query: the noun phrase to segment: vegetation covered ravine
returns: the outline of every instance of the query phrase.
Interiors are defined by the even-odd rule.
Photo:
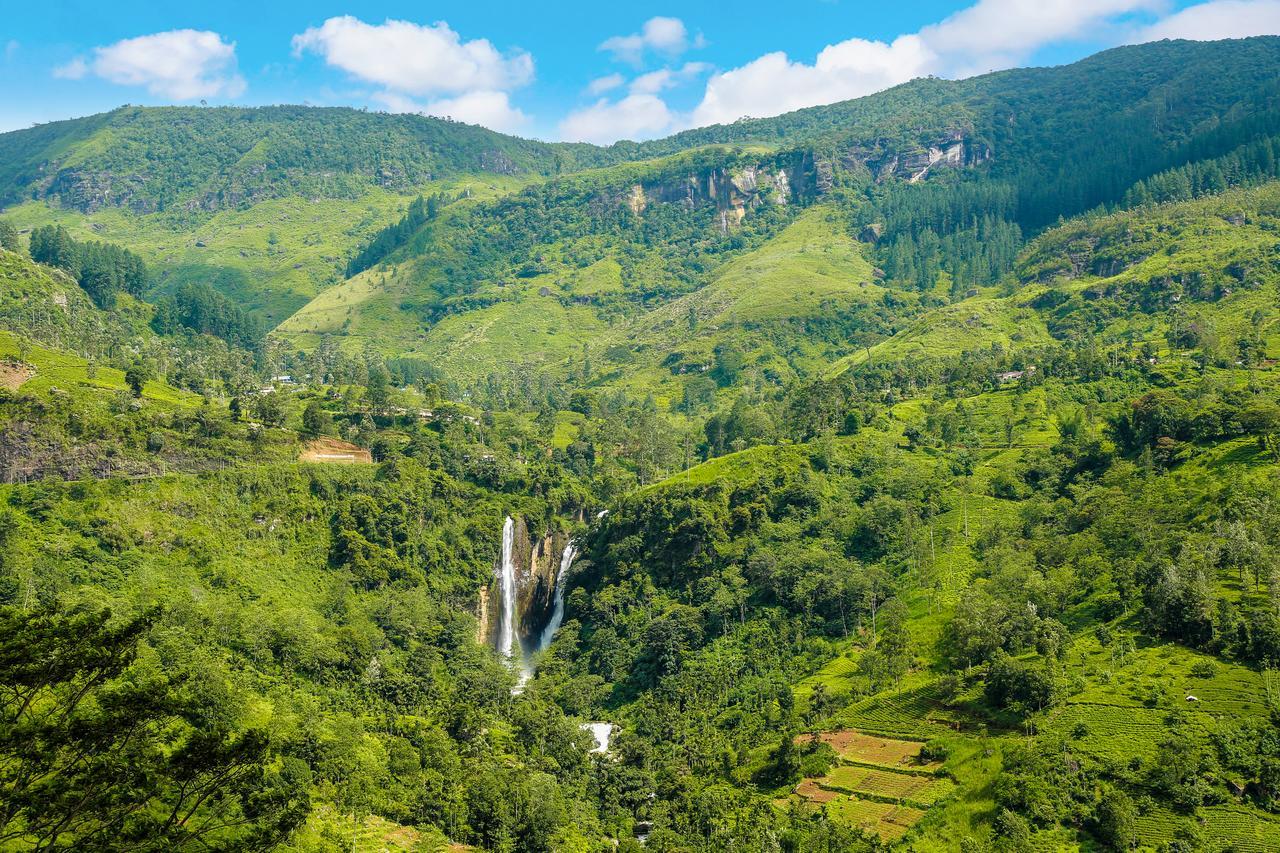
[[[1164,42],[1106,52],[1076,65],[911,83],[865,99],[606,149],[531,142],[428,118],[300,108],[124,110],[0,136],[0,626],[0,851],[500,851],[504,853],[948,851],[1266,851],[1280,849],[1280,196],[1275,37],[1217,43]],[[242,160],[265,128],[267,169],[245,171]]]

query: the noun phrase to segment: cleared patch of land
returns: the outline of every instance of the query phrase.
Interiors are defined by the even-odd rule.
[[[373,460],[369,451],[354,444],[333,438],[319,438],[307,443],[299,455],[299,462],[354,464],[371,464]]]
[[[854,762],[889,766],[909,764],[926,768],[937,768],[938,764],[921,760],[919,756],[923,743],[916,741],[893,739],[865,733],[850,729],[819,733],[818,737],[821,741],[830,745],[842,759]],[[807,737],[802,735],[797,740],[801,740]]]
[[[832,802],[828,807],[828,813],[834,818],[876,834],[883,839],[891,841],[900,838],[916,823],[924,817],[925,811],[913,807],[850,797]]]
[[[22,362],[9,359],[0,360],[0,388],[11,391],[15,391],[36,373],[35,366]]]
[[[931,806],[955,791],[954,782],[937,773],[941,763],[920,760],[921,742],[890,738],[849,729],[818,733],[818,739],[834,748],[841,762],[822,777],[802,780],[794,789],[792,799],[814,808],[822,807],[835,819],[878,835],[886,841],[897,840],[923,818]],[[809,739],[814,735],[800,735],[797,742]]]

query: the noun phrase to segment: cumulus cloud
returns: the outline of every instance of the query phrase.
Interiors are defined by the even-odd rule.
[[[370,97],[388,112],[429,115],[483,126],[503,133],[515,133],[525,129],[529,123],[529,116],[519,109],[513,106],[507,93],[490,90],[478,90],[453,97],[438,98],[421,101],[397,92],[387,91],[376,92]]]
[[[572,112],[559,126],[560,138],[567,141],[582,141],[606,144],[622,138],[637,139],[650,138],[676,129],[686,118],[674,112],[659,95],[663,91],[682,85],[711,70],[711,65],[699,62],[687,62],[678,67],[659,69],[639,75],[626,84],[627,94],[616,101],[600,98],[589,106]],[[588,88],[588,92],[594,95],[620,88],[626,79],[617,74],[595,80]]]
[[[416,95],[437,94],[458,94],[480,90],[506,91],[526,84],[533,78],[533,59],[527,52],[517,50],[507,55],[501,54],[486,38],[465,41],[443,21],[433,25],[419,25],[408,21],[389,20],[379,25],[371,25],[351,16],[329,18],[319,27],[312,27],[292,39],[295,56],[310,50],[322,56],[326,62],[364,81],[381,85],[392,91]]]
[[[183,29],[135,37],[94,49],[91,58],[77,58],[53,70],[54,76],[64,79],[82,79],[90,74],[120,85],[143,86],[153,95],[180,100],[216,97],[236,97],[245,90],[245,82],[236,71],[235,45],[214,32]]]
[[[1280,0],[1213,0],[1181,10],[1140,31],[1133,42],[1141,42],[1169,39],[1211,40],[1280,34]]]
[[[89,74],[89,65],[83,58],[77,57],[62,66],[55,67],[52,73],[55,78],[60,79],[78,80],[83,78]]]
[[[732,121],[745,115],[764,116],[866,95],[923,75],[962,77],[1007,67],[1026,61],[1036,50],[1049,44],[1084,37],[1096,38],[1112,29],[1119,32],[1121,18],[1162,8],[1161,0],[983,0],[915,33],[901,35],[890,42],[853,38],[824,47],[813,63],[793,61],[781,52],[764,55],[741,67],[718,73],[709,80],[703,99],[693,112],[692,122],[697,125]]]
[[[707,63],[689,62],[677,69],[665,68],[646,73],[638,76],[629,84],[629,92],[633,94],[654,94],[677,86],[711,69]]]
[[[653,51],[670,56],[677,56],[687,50],[691,45],[698,46],[702,43],[701,35],[691,41],[685,24],[678,18],[658,16],[645,21],[639,33],[611,37],[600,44],[599,49],[611,53],[616,60],[636,64],[641,62],[646,51]]]
[[[527,125],[528,117],[510,102],[510,91],[530,83],[534,75],[534,61],[528,52],[515,50],[503,53],[485,38],[466,41],[443,21],[428,26],[394,19],[374,26],[351,16],[334,17],[293,37],[294,54],[318,53],[328,65],[340,69],[359,80],[382,88],[372,97],[392,112],[421,112],[444,116],[506,132],[516,131]]]
[[[677,118],[662,99],[651,93],[631,94],[617,102],[601,99],[591,106],[572,113],[561,122],[559,130],[562,139],[606,144],[621,139],[636,139],[650,137],[672,130]]]
[[[729,122],[746,115],[774,115],[793,110],[868,94],[931,72],[934,56],[918,36],[902,36],[890,43],[852,39],[824,48],[813,64],[792,61],[782,52],[767,54],[741,67],[713,75],[708,82],[702,100],[693,111],[692,124],[699,125]]]

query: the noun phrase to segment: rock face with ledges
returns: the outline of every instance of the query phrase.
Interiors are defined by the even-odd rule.
[[[554,603],[555,584],[561,558],[569,539],[562,531],[550,531],[536,538],[531,534],[527,520],[521,516],[514,516],[513,559],[517,594],[516,607],[516,631],[522,648],[531,650],[549,620]],[[481,591],[476,613],[481,622],[480,636],[483,643],[496,644],[501,610],[501,553],[493,566],[493,581]]]

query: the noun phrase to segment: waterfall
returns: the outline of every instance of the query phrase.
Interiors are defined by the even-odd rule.
[[[568,571],[576,553],[576,544],[571,540],[566,543],[555,580],[553,610],[551,616],[540,637],[537,646],[537,652],[544,652],[549,646],[564,617],[564,585]]]
[[[508,660],[512,658],[515,650],[516,638],[515,626],[517,589],[513,556],[514,540],[514,520],[508,516],[505,520],[502,536],[502,552],[500,574],[501,610],[500,614],[498,650],[501,655]]]
[[[580,725],[580,728],[591,733],[596,742],[596,747],[589,751],[593,753],[607,754],[614,728],[613,724],[606,722],[588,722]]]

